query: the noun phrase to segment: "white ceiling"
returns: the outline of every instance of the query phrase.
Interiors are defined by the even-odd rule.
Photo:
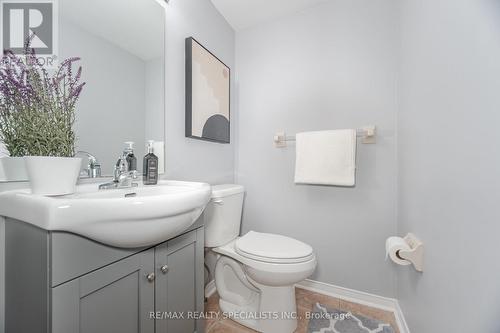
[[[211,0],[214,5],[236,31],[250,27],[260,23],[272,20],[314,6],[319,3],[330,0]]]

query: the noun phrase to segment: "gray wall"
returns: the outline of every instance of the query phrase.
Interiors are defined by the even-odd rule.
[[[211,183],[225,183],[234,181],[234,127],[236,116],[234,99],[231,104],[231,144],[221,144],[185,138],[184,132],[185,128],[185,57],[184,46],[185,38],[192,36],[217,56],[234,71],[235,58],[234,53],[235,34],[233,30],[209,0],[185,0],[181,1],[171,1],[166,11],[166,137],[165,141],[166,157],[166,178],[182,180],[203,181]],[[234,93],[234,79],[230,85]]]
[[[399,183],[399,234],[412,231],[425,242],[425,272],[420,275],[409,269],[398,269],[398,297],[412,333],[470,332],[493,333],[500,332],[498,313],[500,306],[500,264],[498,245],[500,230],[500,175],[499,134],[500,114],[500,9],[498,1],[488,0],[467,1],[463,0],[404,0],[402,4],[401,28],[402,34],[402,69],[400,95],[401,104],[398,125]]]
[[[341,0],[331,1],[282,19],[237,33],[237,52],[239,115],[236,178],[247,190],[244,212],[243,229],[284,234],[305,241],[315,249],[320,263],[312,278],[324,282],[386,296],[395,296],[395,274],[393,266],[384,260],[384,240],[396,231],[395,211],[396,193],[396,154],[395,127],[397,103],[396,89],[398,37],[397,32],[397,8],[392,0]],[[292,135],[299,131],[353,128],[375,123],[379,130],[377,145],[358,145],[358,163],[357,184],[355,188],[308,186],[296,186],[293,182],[295,155],[295,147],[293,143],[286,149],[274,149],[272,140],[274,133],[282,128]]]

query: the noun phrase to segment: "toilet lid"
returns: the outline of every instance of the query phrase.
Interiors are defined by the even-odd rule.
[[[292,238],[280,235],[250,231],[235,242],[235,248],[237,253],[248,258],[267,262],[290,263],[303,262],[309,260],[313,257],[313,251],[312,247],[302,242]]]

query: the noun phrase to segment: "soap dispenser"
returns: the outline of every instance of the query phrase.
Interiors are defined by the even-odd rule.
[[[143,185],[156,185],[158,181],[158,157],[154,153],[154,140],[148,140],[147,149],[148,153],[144,156],[143,165]]]
[[[124,155],[126,155],[126,158],[128,166],[128,170],[131,171],[137,170],[137,158],[135,157],[133,148],[134,142],[130,141],[126,141],[128,142],[125,142]]]

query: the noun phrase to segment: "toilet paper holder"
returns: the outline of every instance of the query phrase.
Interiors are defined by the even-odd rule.
[[[416,270],[423,273],[423,244],[413,233],[409,233],[403,238],[410,248],[410,250],[406,250],[400,249],[402,250],[397,251],[396,255],[400,258],[407,261],[411,262]]]

